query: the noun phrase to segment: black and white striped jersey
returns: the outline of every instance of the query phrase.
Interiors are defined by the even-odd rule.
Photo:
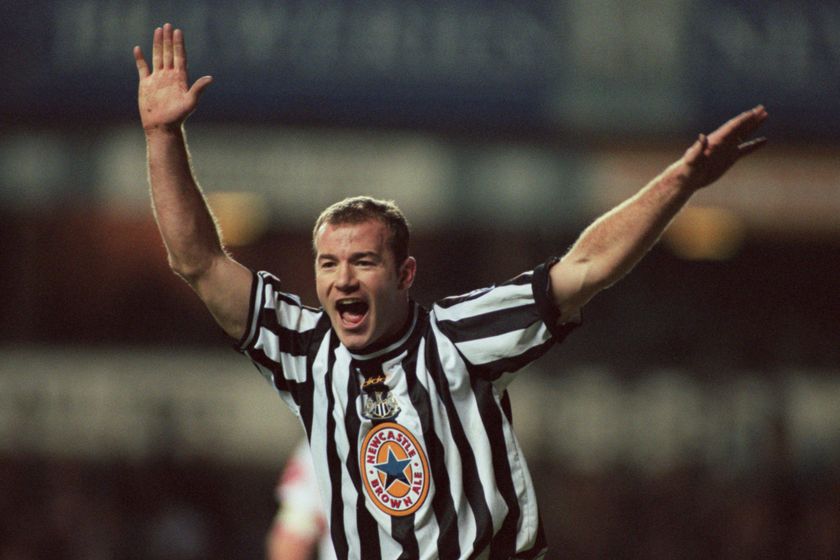
[[[340,344],[323,310],[302,306],[298,297],[281,292],[278,279],[266,272],[255,273],[248,329],[239,345],[300,419],[309,441],[337,558],[380,559],[541,558],[545,545],[531,477],[512,427],[506,388],[516,371],[544,353],[577,325],[557,325],[558,313],[549,293],[548,270],[554,259],[503,284],[440,300],[428,311],[412,302],[413,313],[399,340],[369,355],[354,354]]]

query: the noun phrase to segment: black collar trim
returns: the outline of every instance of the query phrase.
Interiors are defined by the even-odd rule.
[[[385,356],[393,353],[397,350],[402,348],[407,342],[414,331],[418,321],[419,311],[419,307],[416,303],[412,301],[412,316],[408,326],[398,340],[380,349],[364,354],[359,354],[348,351],[352,359],[359,361],[365,361],[381,359]]]

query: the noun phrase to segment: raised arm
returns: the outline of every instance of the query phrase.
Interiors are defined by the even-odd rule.
[[[155,30],[153,38],[152,67],[148,65],[139,46],[133,49],[139,76],[138,105],[146,139],[149,177],[154,214],[167,250],[170,267],[189,283],[205,303],[220,326],[232,337],[239,338],[244,332],[247,319],[252,273],[225,253],[218,229],[199,186],[192,173],[183,124],[197,105],[199,97],[213,79],[205,75],[188,88],[187,61],[182,32],[167,24]]]
[[[568,320],[599,291],[611,285],[628,273],[656,242],[674,217],[696,191],[710,184],[722,176],[737,160],[762,146],[765,142],[764,138],[744,142],[768,116],[762,105],[735,117],[707,136],[702,134],[683,156],[633,196],[599,218],[584,231],[569,251],[550,271],[554,299],[561,311],[561,320]]]

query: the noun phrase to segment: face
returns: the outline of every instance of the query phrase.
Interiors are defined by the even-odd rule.
[[[375,219],[358,224],[324,224],[317,233],[315,243],[316,248],[315,269],[317,295],[342,343],[352,351],[358,351],[396,334],[408,319],[408,291],[413,281],[417,264],[411,256],[398,268],[392,252],[388,246],[389,232],[386,225]]]

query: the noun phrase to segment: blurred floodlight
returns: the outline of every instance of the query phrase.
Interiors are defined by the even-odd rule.
[[[663,242],[679,257],[690,260],[708,260],[715,261],[726,260],[736,255],[743,243],[745,235],[745,223],[735,212],[721,208],[694,206],[688,206],[679,214],[664,235]]]
[[[269,227],[270,214],[267,203],[260,194],[245,192],[220,192],[208,193],[207,199],[221,229],[225,244],[229,246],[241,246],[248,245],[258,240]]]

